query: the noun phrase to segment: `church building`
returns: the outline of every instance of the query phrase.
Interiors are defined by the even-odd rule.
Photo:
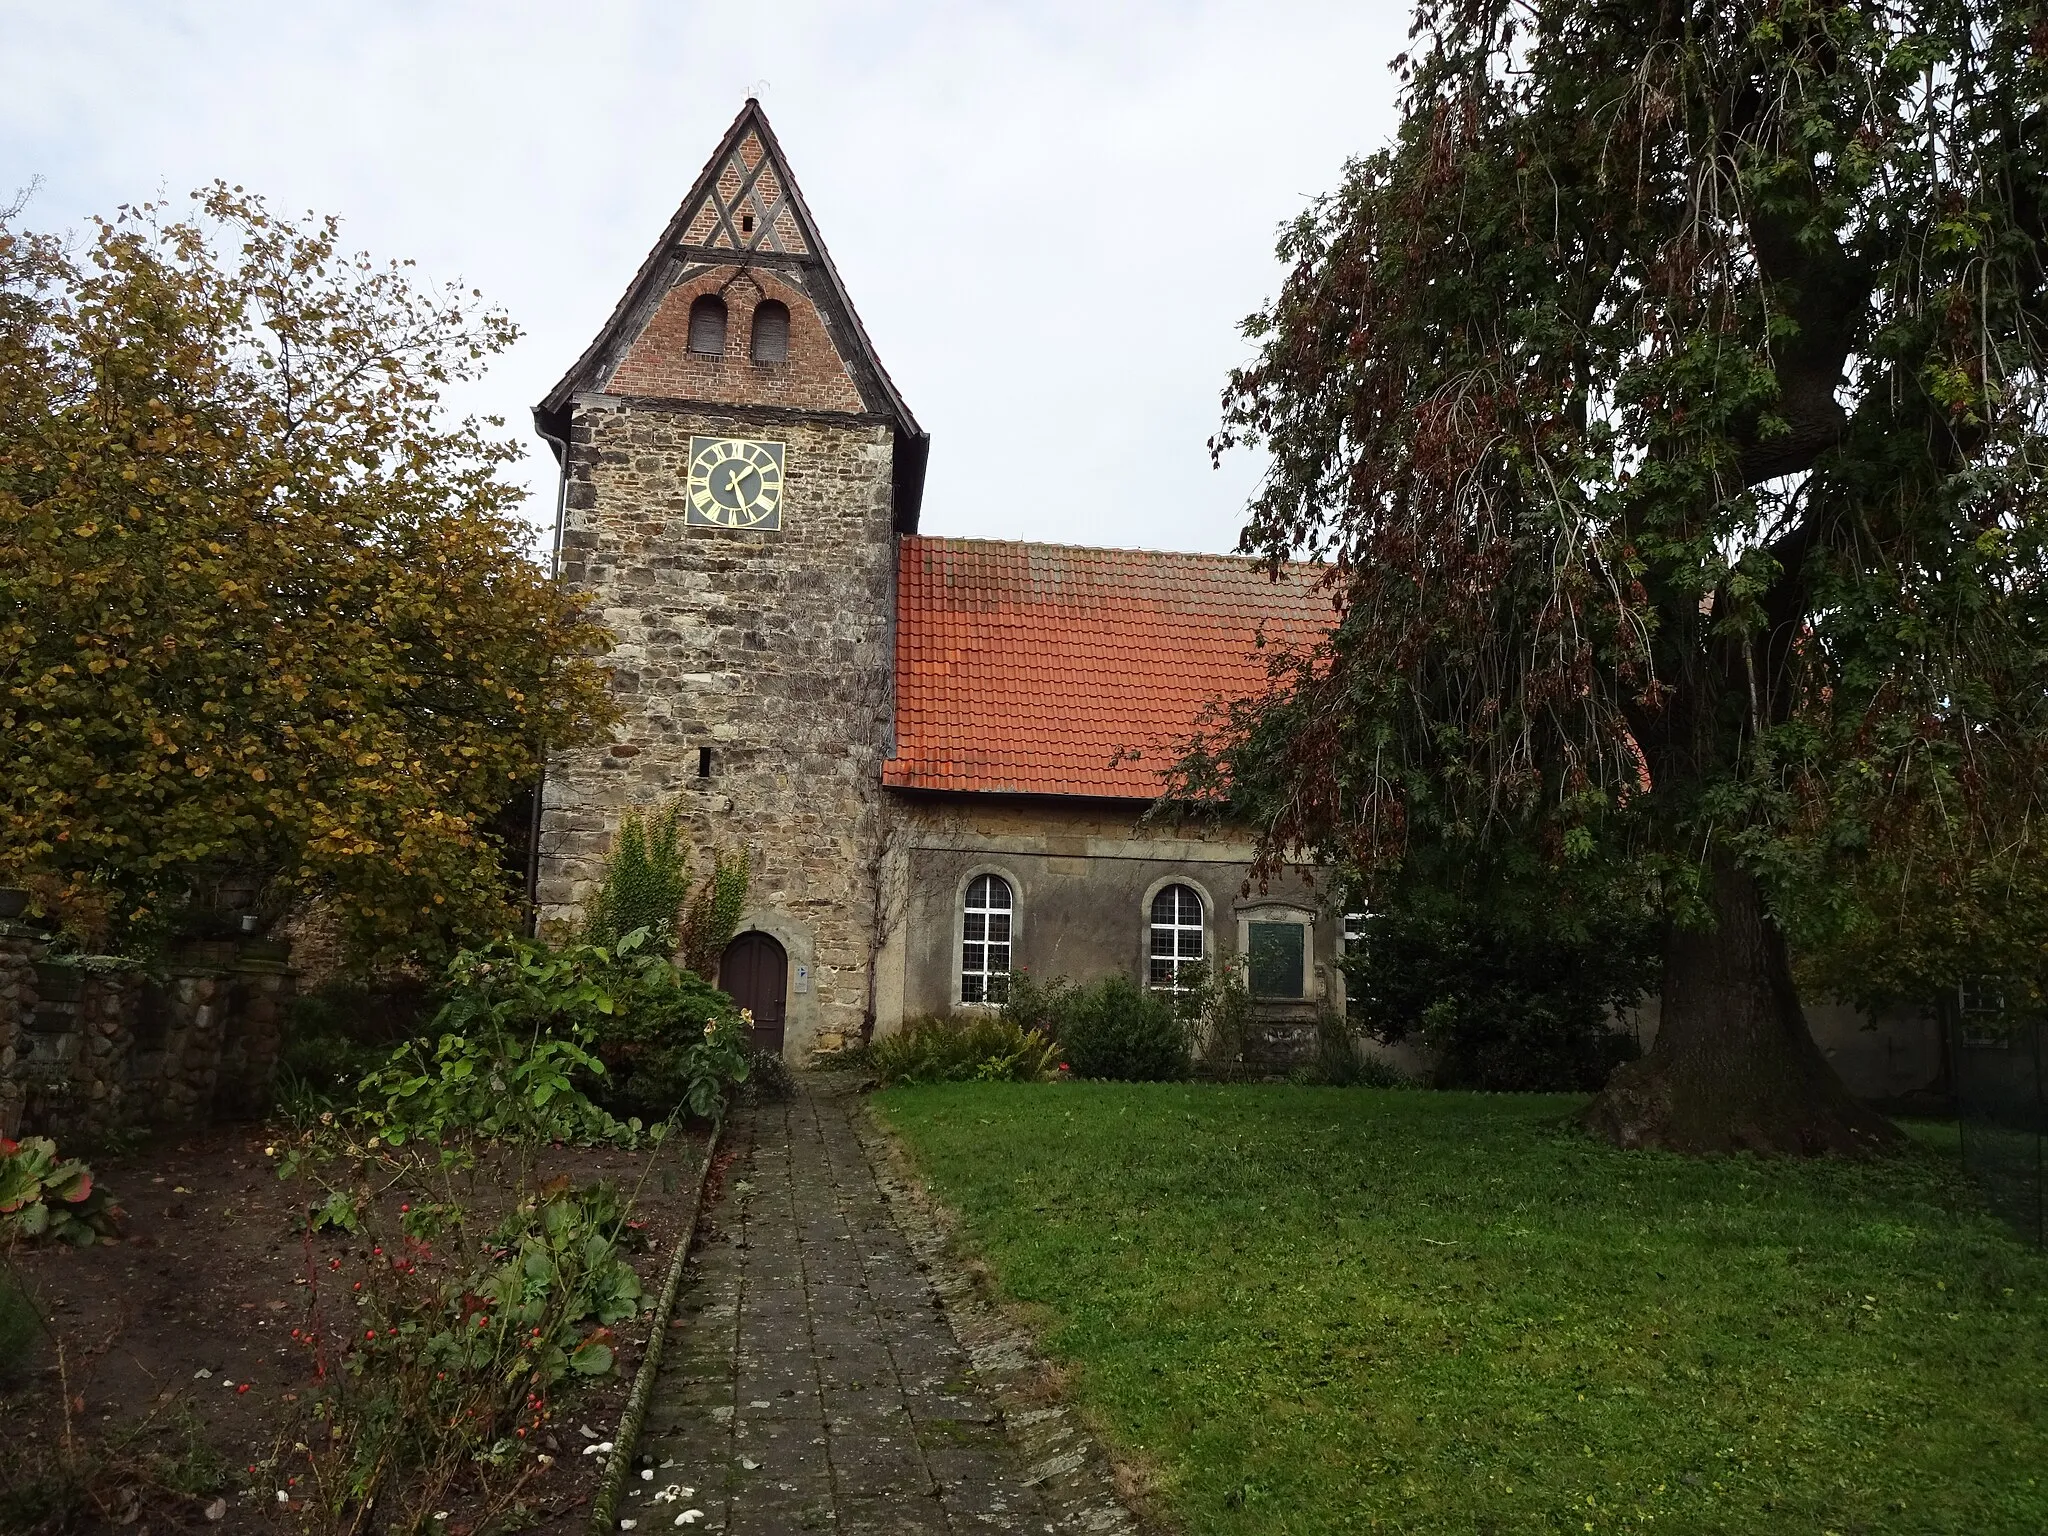
[[[557,564],[618,638],[610,663],[624,719],[607,743],[563,754],[549,766],[542,799],[536,898],[542,923],[573,919],[592,889],[623,811],[679,800],[701,864],[715,851],[744,852],[752,874],[747,909],[717,979],[755,1014],[758,1041],[796,1060],[895,1029],[906,1017],[999,1005],[1016,973],[1086,982],[1112,972],[1172,990],[1211,964],[1243,965],[1273,1043],[1310,1034],[1318,1006],[1341,1006],[1340,923],[1320,888],[1292,873],[1260,886],[1245,836],[1146,817],[1172,749],[1212,701],[1256,693],[1272,646],[1303,643],[1329,622],[1328,598],[1307,578],[1271,580],[1255,562],[1231,557],[936,537],[919,532],[929,441],[863,327],[759,104],[749,100],[589,348],[534,411],[563,471]]]

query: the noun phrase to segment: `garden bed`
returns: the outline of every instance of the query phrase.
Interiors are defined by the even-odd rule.
[[[76,1249],[56,1244],[17,1250],[11,1263],[50,1323],[25,1372],[1,1384],[0,1528],[176,1530],[295,1529],[314,1526],[298,1475],[320,1364],[335,1370],[353,1336],[356,1280],[383,1259],[372,1236],[308,1230],[308,1214],[325,1196],[305,1178],[278,1179],[272,1132],[246,1127],[204,1131],[95,1164],[124,1212],[119,1243]],[[531,1433],[553,1459],[520,1484],[520,1529],[580,1531],[605,1456],[584,1451],[609,1438],[646,1342],[645,1312],[611,1330],[612,1372],[563,1382],[547,1421]],[[532,1155],[525,1187],[610,1181],[633,1200],[639,1251],[630,1256],[651,1306],[691,1206],[706,1138],[680,1133],[655,1150],[549,1147]],[[451,1178],[473,1219],[487,1224],[504,1216],[514,1198],[507,1151]],[[395,1232],[394,1207],[448,1193],[419,1179],[380,1191],[381,1229]],[[454,1502],[437,1528],[469,1536],[478,1512]]]
[[[891,1089],[874,1100],[1009,1302],[1022,1304],[1086,1413],[1183,1530],[1228,1533],[1611,1531],[2037,1536],[2048,1524],[2048,1263],[1987,1216],[1949,1153],[1925,1148],[1889,1164],[1797,1163],[1617,1152],[1571,1129],[1572,1097],[1244,1086],[989,1083]]]

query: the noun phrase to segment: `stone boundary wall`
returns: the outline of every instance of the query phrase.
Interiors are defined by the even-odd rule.
[[[269,1108],[287,1008],[296,990],[296,976],[268,945],[229,943],[187,945],[160,967],[148,970],[115,962],[59,963],[39,929],[0,919],[0,1135],[98,1136],[135,1127],[168,1127],[258,1117]]]

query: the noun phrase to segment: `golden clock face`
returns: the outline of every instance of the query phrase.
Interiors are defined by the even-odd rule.
[[[687,487],[687,524],[697,526],[778,530],[786,448],[784,443],[692,436]]]

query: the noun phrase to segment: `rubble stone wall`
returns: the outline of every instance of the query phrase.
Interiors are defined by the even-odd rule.
[[[95,1136],[130,1127],[207,1123],[218,1118],[252,1118],[266,1112],[281,1048],[285,1014],[296,989],[295,973],[268,954],[232,944],[197,946],[156,973],[117,963],[59,963],[50,956],[45,937],[24,925],[0,921],[0,1135]]]
[[[793,958],[784,1051],[792,1061],[857,1036],[868,1010],[880,794],[893,682],[894,557],[891,429],[879,420],[762,419],[744,412],[593,397],[579,400],[571,437],[561,568],[564,581],[589,594],[618,643],[608,659],[623,720],[610,741],[551,761],[543,798],[538,903],[544,926],[573,921],[595,887],[612,836],[624,811],[679,799],[701,872],[714,851],[745,852],[750,868],[749,909],[741,927],[770,933]],[[687,525],[685,491],[691,435],[767,438],[786,443],[786,475],[778,530],[743,531]]]

